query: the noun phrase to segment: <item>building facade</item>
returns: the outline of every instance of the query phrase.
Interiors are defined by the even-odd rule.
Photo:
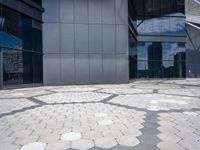
[[[1,42],[0,85],[10,85],[43,83],[45,85],[95,84],[108,83],[127,83],[132,79],[182,78],[191,77],[200,77],[199,33],[198,9],[189,13],[193,4],[195,9],[200,5],[198,0],[191,1],[185,0],[86,0],[0,0],[1,16],[0,22],[1,28],[0,34]]]

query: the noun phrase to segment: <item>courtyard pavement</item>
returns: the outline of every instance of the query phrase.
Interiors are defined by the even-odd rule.
[[[186,80],[165,80],[143,81],[137,81],[129,84],[107,85],[71,86],[50,86],[9,90],[4,90],[0,91],[0,150],[66,150],[70,149],[77,150],[102,150],[106,149],[117,150],[155,150],[159,149],[164,150],[200,150],[200,79],[188,79]]]

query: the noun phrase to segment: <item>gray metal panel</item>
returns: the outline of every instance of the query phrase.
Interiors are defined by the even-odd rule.
[[[90,57],[90,83],[102,83],[103,81],[103,62],[102,55],[100,54],[91,54]]]
[[[129,75],[128,62],[128,55],[124,54],[122,55],[117,55],[116,58],[117,59],[116,62],[117,60],[116,64],[117,68],[116,66],[117,70],[117,83],[128,83],[129,79]]]
[[[60,31],[61,36],[60,43],[61,41],[60,45],[61,43],[61,53],[74,53],[74,25],[72,24],[61,24],[61,31],[60,29],[61,33]]]
[[[59,33],[59,24],[55,23],[44,23],[43,26],[43,52],[46,53],[59,53],[60,42]]]
[[[74,54],[61,54],[61,84],[74,84],[75,82],[75,69],[74,58]]]
[[[102,17],[101,12],[101,0],[88,0],[89,4],[89,23],[101,23],[102,21],[101,15]]]
[[[75,53],[88,53],[88,46],[89,48],[88,43],[88,25],[82,24],[75,24]]]
[[[44,78],[43,82],[44,80],[44,85],[56,85],[60,84],[60,59],[59,61],[60,57],[59,54],[45,54],[43,58],[44,58],[43,61],[43,69],[44,67],[43,74]]]
[[[88,54],[75,54],[75,72],[76,80],[76,84],[88,84],[89,82],[89,59]]]
[[[87,5],[87,0],[74,0],[75,2],[75,23],[88,23],[88,7],[87,9],[88,3]]]
[[[74,21],[74,0],[60,0],[60,21],[66,23],[73,23]]]
[[[128,26],[126,25],[117,25],[116,28],[116,53],[128,53],[128,43],[129,45],[128,40]]]
[[[107,83],[116,83],[116,60],[115,55],[103,55],[103,66],[104,78],[104,82]]]
[[[103,49],[102,34],[102,25],[89,25],[89,49],[90,53],[102,53]]]
[[[128,0],[116,0],[116,24],[124,24],[128,25]]]
[[[103,16],[102,20],[104,24],[115,24],[115,0],[102,0],[102,18]]]
[[[103,53],[105,53],[114,54],[115,52],[115,47],[116,49],[115,44],[115,37],[116,39],[115,34],[115,25],[103,25]]]
[[[60,19],[59,14],[60,6],[59,8],[60,1],[58,0],[42,0],[42,4],[45,10],[44,14],[43,15],[43,21],[46,22],[59,22],[59,17]]]

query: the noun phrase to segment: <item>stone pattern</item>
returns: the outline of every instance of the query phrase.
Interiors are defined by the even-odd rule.
[[[112,95],[110,94],[106,94],[90,92],[75,92],[69,93],[66,92],[62,93],[56,93],[43,96],[37,97],[36,98],[41,101],[48,103],[62,103],[79,102],[83,102],[96,101],[100,101]]]
[[[24,150],[34,148],[45,150],[65,150],[69,149],[78,150],[102,150],[106,149],[117,150],[155,150],[159,149],[164,150],[200,150],[200,98],[199,94],[200,86],[200,80],[194,79],[188,80],[166,80],[144,81],[139,81],[124,85],[99,85],[77,86],[51,86],[0,91],[0,98],[1,102],[0,109],[0,150]]]
[[[3,113],[9,113],[9,112],[24,108],[29,107],[36,105],[36,104],[26,99],[0,99],[1,106],[0,107],[1,107],[0,111],[1,115]]]

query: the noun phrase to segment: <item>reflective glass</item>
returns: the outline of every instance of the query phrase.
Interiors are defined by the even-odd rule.
[[[185,34],[185,19],[183,14],[179,13],[175,13],[173,14],[167,15],[162,17],[158,17],[144,20],[137,20],[137,26],[138,24],[137,31],[141,34],[157,34],[161,35],[162,34],[167,35],[176,34]]]
[[[41,83],[43,74],[42,67],[42,60],[43,56],[42,51],[42,32],[41,23],[34,20],[33,19],[16,12],[5,7],[1,6],[0,30],[0,46],[2,46],[3,56],[3,71],[4,85],[17,84]]]
[[[186,76],[185,73],[185,58],[186,60],[185,53],[185,45],[184,43],[180,43],[160,42],[139,42],[136,49],[137,49],[137,58],[133,60],[133,56],[129,58],[132,63],[132,66],[130,65],[130,69],[134,75],[130,75],[131,77],[140,78],[182,78]],[[132,67],[136,67],[137,68],[131,68]],[[133,71],[133,70],[137,70],[138,71]]]

